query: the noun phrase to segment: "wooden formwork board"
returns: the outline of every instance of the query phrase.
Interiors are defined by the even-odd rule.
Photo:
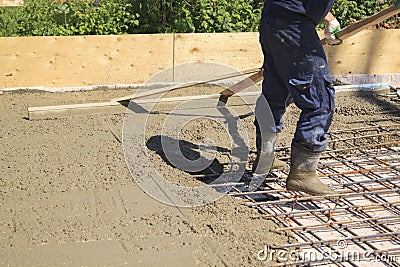
[[[259,44],[259,34],[255,32],[248,33],[231,33],[217,34],[213,33],[181,34],[176,34],[175,37],[174,65],[190,62],[202,61],[205,62],[214,62],[230,66],[238,70],[257,68],[262,67],[263,60],[263,56],[261,48]]]
[[[0,38],[0,62],[7,62],[7,64],[0,64],[0,87],[20,87],[31,86],[64,87],[86,86],[100,84],[122,84],[143,83],[151,76],[173,65],[173,36],[168,34],[145,35],[128,35],[90,36],[52,37],[14,37]]]
[[[342,45],[334,46],[325,46],[325,49],[327,56],[331,73],[336,75],[353,74],[375,74],[396,73],[400,73],[400,53],[395,52],[399,50],[400,38],[400,30],[364,30],[356,35],[352,36],[345,40],[344,40]]]
[[[7,62],[0,65],[0,88],[13,88],[43,86],[49,88],[121,84],[141,84],[157,73],[168,68],[184,63],[200,61],[214,62],[228,65],[238,70],[244,70],[261,67],[263,58],[258,39],[258,33],[220,33],[216,34],[183,34],[137,35],[103,36],[45,37],[22,37],[0,38],[0,62]],[[396,53],[400,39],[400,30],[366,30],[346,39],[342,45],[333,47],[329,46],[324,47],[328,57],[331,73],[335,75],[352,74],[369,74],[400,73],[400,53]]]

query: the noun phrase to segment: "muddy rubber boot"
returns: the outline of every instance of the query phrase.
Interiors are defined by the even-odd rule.
[[[288,190],[295,191],[300,191],[312,195],[333,195],[338,194],[328,186],[321,182],[319,178],[316,170],[318,162],[320,157],[320,153],[313,152],[308,150],[302,146],[296,143],[292,143],[291,158],[291,166],[289,174],[286,181],[286,186]]]
[[[257,156],[253,164],[252,171],[253,174],[267,174],[270,170],[275,169],[283,169],[287,168],[287,164],[283,161],[274,156],[274,151],[275,145],[277,141],[278,136],[275,134],[266,137],[267,140],[262,141],[261,134],[258,132],[256,132],[256,138]]]

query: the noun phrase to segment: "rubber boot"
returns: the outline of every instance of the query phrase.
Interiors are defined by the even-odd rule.
[[[258,131],[256,134],[256,138],[257,156],[253,164],[252,173],[255,174],[268,174],[271,169],[282,169],[287,168],[286,162],[280,160],[274,156],[274,151],[275,145],[277,141],[277,137],[276,133],[271,136],[267,136],[266,140],[261,141],[261,135]]]
[[[292,143],[291,154],[291,162],[290,171],[286,181],[286,186],[288,190],[295,191],[300,191],[312,195],[334,195],[337,193],[328,186],[321,182],[319,178],[316,170],[318,162],[320,157],[320,153],[313,152],[308,150],[304,147],[296,143]]]

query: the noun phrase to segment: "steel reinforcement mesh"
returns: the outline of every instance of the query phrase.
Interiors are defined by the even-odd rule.
[[[400,266],[400,134],[400,118],[367,122],[356,128],[330,132],[329,149],[322,155],[318,170],[322,181],[332,187],[340,195],[321,197],[287,191],[284,186],[288,171],[272,171],[259,189],[254,192],[246,192],[246,185],[239,183],[230,194],[243,199],[247,204],[258,209],[263,217],[276,219],[281,226],[275,232],[290,232],[298,242],[279,247],[267,246],[258,252],[259,260],[275,260],[280,263],[275,266]],[[289,160],[289,147],[277,148],[282,160]]]

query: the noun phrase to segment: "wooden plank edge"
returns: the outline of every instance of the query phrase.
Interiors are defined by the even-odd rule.
[[[337,37],[344,39],[356,34],[357,33],[369,27],[377,24],[399,13],[400,13],[400,9],[398,11],[394,5],[388,8],[381,11],[361,21],[355,23],[347,27],[343,30],[337,33]]]
[[[52,110],[56,111],[57,110],[65,110],[69,109],[86,108],[92,108],[110,106],[120,106],[121,104],[117,102],[95,102],[97,103],[92,103],[74,104],[60,105],[52,106],[32,107],[28,107],[28,112],[45,111]]]
[[[263,80],[264,69],[259,69],[259,71],[252,75],[246,78],[224,90],[219,93],[223,96],[229,97],[245,89],[254,85]]]
[[[93,114],[108,113],[112,113],[117,114],[126,112],[127,107],[123,105],[119,102],[112,101],[110,102],[86,103],[82,104],[74,104],[53,106],[31,107],[28,108],[28,116],[29,120],[33,120],[54,118],[71,117],[67,115],[69,114],[72,116]],[[164,103],[171,102],[178,102],[190,100],[197,100],[218,98],[221,94],[209,94],[211,95],[188,96],[176,97],[164,98],[142,99],[138,99],[132,102],[138,104]],[[248,92],[242,93],[235,95],[236,97],[245,96],[256,96],[261,93],[257,91],[255,92]]]
[[[82,105],[79,107],[73,108],[71,107],[64,109],[60,107],[54,109],[34,108],[28,108],[28,120],[38,120],[49,119],[64,118],[76,116],[88,115],[105,114],[118,114],[122,113],[126,111],[126,107],[117,103],[120,105],[110,105],[92,106]]]
[[[97,103],[75,104],[54,106],[34,107],[28,107],[28,116],[29,120],[50,119],[67,117],[84,115],[103,114],[107,113],[110,114],[116,114],[125,113],[128,108],[118,102],[101,102]],[[390,87],[388,83],[378,83],[376,84],[350,85],[335,86],[336,94],[341,95],[352,94],[360,92],[366,92],[382,94],[388,93],[390,91]],[[189,100],[197,100],[218,98],[221,94],[209,94],[211,95],[188,96],[154,99],[138,99],[134,101],[136,104],[155,103],[177,102]],[[234,95],[231,97],[256,96],[260,95],[260,91],[252,91],[250,92],[245,92]]]
[[[176,86],[176,85],[171,86],[157,89],[149,91],[132,94],[125,96],[117,98],[110,100],[116,102],[127,101],[132,99],[136,99],[144,97],[158,94],[173,91],[180,89],[188,88],[189,87],[202,85],[216,82],[217,81],[226,81],[233,78],[239,77],[245,75],[254,73],[258,74],[260,71],[259,67],[255,69],[251,69],[240,72],[237,72],[214,77],[206,81],[193,81],[182,83]],[[235,83],[231,87],[236,85]]]
[[[377,24],[399,13],[400,13],[400,10],[398,9],[393,5],[373,15],[355,23],[343,29],[336,34],[337,37],[342,40],[346,39],[352,36],[369,27]],[[322,44],[325,45],[327,44],[326,38],[323,38],[321,41]]]

